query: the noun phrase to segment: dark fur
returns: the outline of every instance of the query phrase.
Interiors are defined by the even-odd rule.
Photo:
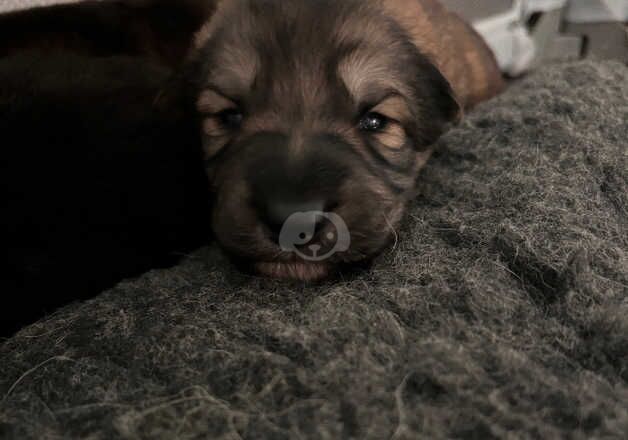
[[[1,334],[5,334],[69,301],[93,295],[127,277],[137,275],[149,269],[175,263],[181,254],[202,245],[208,233],[208,199],[205,180],[196,149],[198,142],[197,131],[179,105],[155,109],[153,102],[169,76],[168,70],[139,59],[120,57],[103,60],[67,54],[51,55],[26,53],[0,60],[0,132],[2,136],[2,164],[0,181],[3,197],[3,213],[0,219],[0,241],[2,245],[2,280]]]
[[[153,60],[172,66],[178,66],[184,58],[191,44],[193,34],[212,13],[214,0],[108,0],[102,1],[90,0],[76,4],[66,4],[31,9],[0,15],[0,57],[32,48],[56,49],[91,56],[108,56],[115,55],[150,56]]]

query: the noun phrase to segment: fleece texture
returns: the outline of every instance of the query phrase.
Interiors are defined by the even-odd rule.
[[[0,438],[169,439],[249,439],[580,438],[625,438],[628,425],[628,67],[618,63],[580,63],[548,67],[514,85],[508,92],[476,109],[440,142],[439,150],[418,181],[418,194],[394,243],[370,268],[317,286],[294,285],[247,276],[234,269],[216,247],[199,250],[173,269],[157,270],[125,282],[91,300],[71,305],[3,342],[0,349]]]

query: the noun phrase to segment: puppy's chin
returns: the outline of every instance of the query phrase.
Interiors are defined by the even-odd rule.
[[[335,255],[326,260],[320,261],[309,261],[300,257],[293,253],[283,253],[268,242],[266,246],[257,253],[245,253],[240,249],[226,247],[224,243],[218,242],[235,267],[245,273],[265,278],[299,282],[316,283],[336,280],[340,277],[344,279],[369,269],[374,259],[387,247],[393,243],[394,235],[390,233],[377,240],[377,246],[367,251],[366,249]]]
[[[322,281],[330,275],[331,267],[329,264],[317,262],[297,261],[289,262],[256,262],[253,266],[256,273],[265,277],[279,279],[309,282],[313,282]]]

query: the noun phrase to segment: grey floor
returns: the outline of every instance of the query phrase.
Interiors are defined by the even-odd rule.
[[[628,63],[628,27],[623,23],[612,22],[608,23],[594,23],[580,24],[566,23],[563,31],[568,34],[579,35],[585,36],[586,40],[584,53],[586,57],[604,60],[615,59]]]

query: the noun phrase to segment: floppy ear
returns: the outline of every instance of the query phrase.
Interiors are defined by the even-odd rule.
[[[463,110],[450,84],[437,67],[426,56],[421,56],[419,70],[414,89],[416,94],[419,124],[418,131],[416,136],[420,146],[424,148],[431,145],[445,132],[453,125],[458,124],[462,118]]]
[[[479,102],[495,95],[503,89],[503,79],[494,56],[484,41],[474,29],[457,15],[448,11],[436,0],[380,0],[379,2],[386,13],[404,29],[420,52],[433,61],[437,69],[448,81],[456,99],[463,108],[468,108]]]

